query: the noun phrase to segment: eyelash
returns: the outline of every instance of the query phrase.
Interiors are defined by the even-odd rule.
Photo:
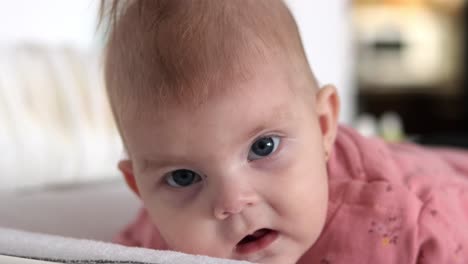
[[[275,137],[279,138],[279,142],[278,145],[275,150],[272,154],[262,158],[253,160],[249,160],[247,159],[249,163],[252,162],[259,162],[268,161],[272,159],[276,158],[277,154],[282,150],[284,143],[284,136],[276,134],[265,134],[267,135],[262,135],[258,137],[255,138],[251,143],[247,152],[247,157],[254,143],[263,138],[274,137]]]
[[[266,134],[268,135],[263,135],[256,138],[255,138],[249,146],[247,153],[247,157],[250,152],[252,147],[254,143],[263,138],[274,137],[275,137],[279,138],[279,142],[278,145],[275,150],[272,154],[259,159],[251,160],[247,159],[249,163],[254,162],[264,162],[272,160],[270,159],[275,159],[278,153],[283,149],[284,143],[284,137],[276,134]],[[170,171],[164,174],[162,178],[162,184],[169,188],[173,189],[174,190],[179,190],[186,189],[192,186],[197,185],[195,184],[185,188],[180,188],[174,187],[169,185],[166,180],[169,174],[175,171],[184,169],[189,170],[191,169],[183,168],[179,168]],[[203,177],[203,174],[199,174],[194,170],[190,170],[196,173],[202,177],[201,181],[205,180],[205,177]]]

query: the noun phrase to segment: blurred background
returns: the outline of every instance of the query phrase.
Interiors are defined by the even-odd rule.
[[[355,57],[353,72],[355,83],[357,110],[357,126],[371,134],[379,134],[391,140],[411,139],[422,144],[461,147],[468,148],[468,90],[466,74],[467,61],[466,42],[466,0],[357,0],[353,2],[351,23],[354,46],[352,51]]]
[[[51,182],[61,184],[107,179],[116,175],[115,164],[122,152],[119,139],[114,126],[106,100],[101,73],[101,53],[102,39],[96,29],[96,19],[99,1],[21,0],[10,1],[2,0],[0,11],[0,144],[2,151],[0,155],[0,189],[26,188],[46,185]]]
[[[122,146],[113,122],[106,99],[101,72],[103,34],[96,29],[98,0],[0,0],[0,226],[4,226],[77,237],[106,240],[131,218],[138,202],[123,185],[115,165],[122,156]],[[468,103],[466,35],[466,0],[330,0],[326,1],[286,0],[298,22],[309,61],[321,84],[333,83],[337,86],[342,102],[341,122],[352,126],[369,136],[378,136],[390,141],[412,141],[424,144],[468,148]],[[110,216],[115,220],[112,224],[107,223]]]

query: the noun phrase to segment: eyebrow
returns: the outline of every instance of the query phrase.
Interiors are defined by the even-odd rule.
[[[187,160],[183,157],[179,156],[169,156],[165,155],[164,158],[147,158],[143,159],[142,163],[141,172],[142,173],[144,174],[150,171],[152,171],[158,168],[169,167],[174,166],[178,164],[185,163],[182,161]]]
[[[291,111],[287,110],[284,108],[288,108],[283,105],[278,105],[280,106],[275,106],[268,114],[268,116],[263,118],[260,122],[257,123],[261,124],[257,126],[252,130],[245,135],[247,135],[247,139],[251,139],[263,130],[267,129],[269,127],[274,123],[284,122],[286,120],[290,120],[294,119],[294,115]]]

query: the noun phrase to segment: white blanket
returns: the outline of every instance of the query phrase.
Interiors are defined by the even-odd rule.
[[[10,229],[4,229],[0,228],[0,255],[13,256],[24,258],[62,263],[85,264],[183,264],[234,264],[249,263],[207,257],[184,254],[176,252],[126,247],[114,244],[95,241],[69,238],[33,233]]]

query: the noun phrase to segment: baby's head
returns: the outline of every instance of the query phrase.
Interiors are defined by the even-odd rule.
[[[326,160],[332,148],[337,128],[338,100],[334,87],[330,86],[319,89],[307,62],[295,22],[285,4],[278,0],[159,0],[114,2],[105,66],[106,84],[114,115],[130,159],[118,163],[130,188],[140,197],[169,249],[189,253],[266,263],[292,263],[298,260],[317,239],[325,223],[328,195]]]

